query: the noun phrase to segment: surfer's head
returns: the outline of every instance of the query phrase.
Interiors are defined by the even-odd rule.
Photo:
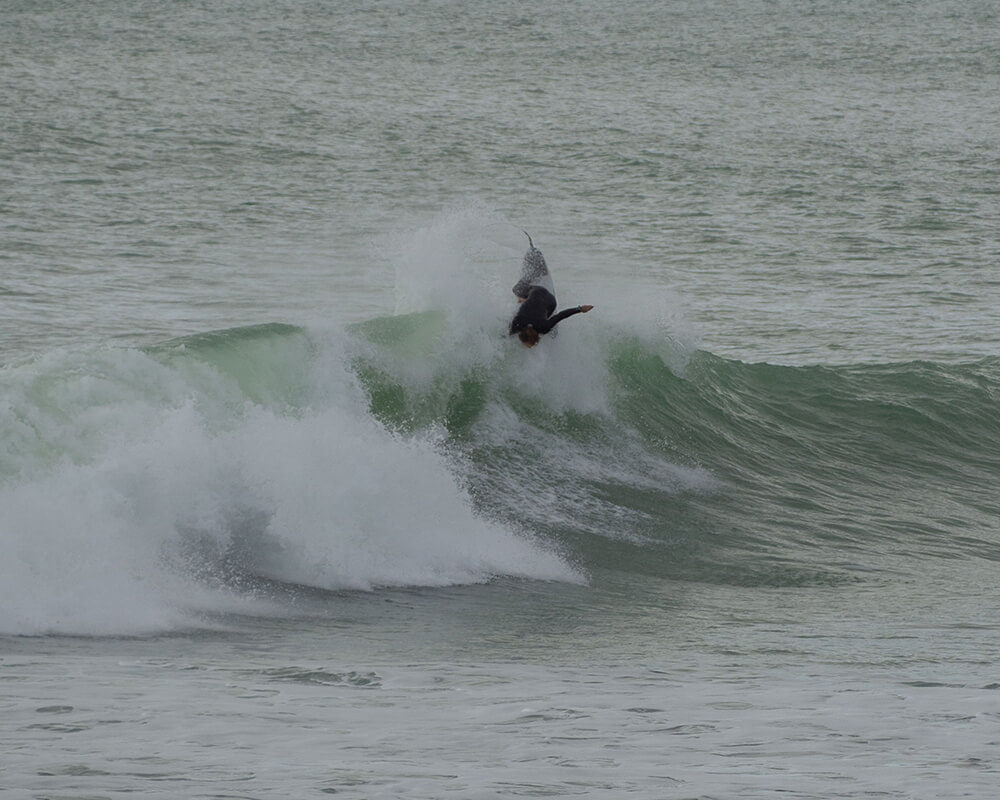
[[[518,331],[518,336],[523,345],[528,348],[532,347],[538,343],[540,338],[540,333],[533,327],[529,325],[522,328]]]

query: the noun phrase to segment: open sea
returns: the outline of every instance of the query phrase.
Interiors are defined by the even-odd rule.
[[[0,798],[14,800],[351,798],[416,800],[572,797],[649,800],[995,799],[1000,783],[1000,9],[995,0],[569,0],[469,2],[450,0],[0,0]],[[528,231],[549,262],[561,306],[595,305],[530,351],[506,335]]]

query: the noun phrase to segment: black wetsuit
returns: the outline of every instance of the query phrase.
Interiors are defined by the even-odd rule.
[[[577,313],[581,313],[583,309],[579,306],[554,314],[557,305],[555,296],[546,288],[537,285],[531,287],[527,294],[527,298],[520,305],[509,326],[509,335],[513,335],[525,328],[530,326],[540,334],[548,333],[562,320]]]

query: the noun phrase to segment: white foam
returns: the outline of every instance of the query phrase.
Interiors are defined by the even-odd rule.
[[[113,374],[116,359],[81,353],[50,366],[56,396],[34,387],[32,401],[10,396],[22,412],[32,404],[50,407],[48,414],[33,421],[47,427],[44,437],[22,436],[19,447],[40,449],[10,459],[25,466],[0,485],[0,525],[6,552],[0,563],[0,632],[109,634],[173,628],[192,624],[202,612],[242,610],[268,612],[268,606],[226,584],[233,570],[329,589],[366,588],[383,585],[438,585],[485,581],[496,575],[577,581],[576,572],[550,551],[478,516],[432,439],[403,440],[372,421],[341,367],[317,370],[324,383],[313,399],[336,398],[320,407],[279,411],[248,402],[233,406],[238,389],[220,374],[215,386],[198,383],[136,351],[123,351],[118,374],[105,375],[97,394],[90,374],[95,365]],[[51,453],[62,433],[68,440],[61,453]]]
[[[424,439],[405,440],[389,433],[369,419],[344,417],[339,411],[329,411],[301,420],[257,414],[250,435],[241,431],[230,443],[255,493],[273,512],[269,527],[272,549],[258,549],[255,569],[259,574],[326,588],[370,588],[377,585],[413,585],[430,586],[483,581],[499,574],[548,579],[572,579],[573,573],[557,557],[474,514],[469,501],[431,441]]]
[[[511,288],[519,277],[521,260],[528,241],[517,228],[480,203],[468,203],[459,208],[447,209],[417,228],[400,232],[386,240],[385,250],[395,269],[396,313],[407,313],[435,308],[447,309],[453,319],[473,323],[486,318],[496,317],[498,308],[513,301]]]
[[[598,312],[565,320],[555,335],[546,336],[540,345],[529,351],[506,332],[517,306],[511,288],[521,275],[521,261],[529,243],[521,230],[479,203],[443,211],[423,227],[395,237],[389,250],[396,269],[397,314],[441,309],[448,319],[447,335],[420,365],[437,377],[445,370],[464,374],[472,368],[515,386],[555,411],[604,412],[608,410],[606,354],[602,344],[608,332]],[[586,293],[576,287],[572,268],[560,269],[560,264],[545,255],[563,293],[583,298]],[[414,386],[416,377],[408,372],[414,365],[395,364],[392,372]],[[535,244],[545,252],[545,243],[536,238]]]

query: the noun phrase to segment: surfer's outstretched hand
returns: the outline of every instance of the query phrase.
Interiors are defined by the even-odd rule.
[[[584,313],[588,312],[594,308],[594,307],[595,306],[587,304],[589,305],[582,305],[580,306],[580,310],[583,314]]]

